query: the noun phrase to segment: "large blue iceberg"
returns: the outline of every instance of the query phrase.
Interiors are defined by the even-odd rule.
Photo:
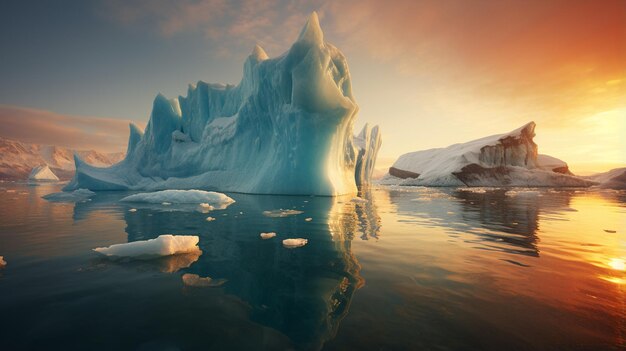
[[[295,194],[336,195],[357,192],[357,185],[369,182],[381,140],[377,127],[366,126],[357,138],[353,136],[353,125],[358,109],[351,90],[351,80],[346,58],[335,46],[324,42],[317,15],[313,12],[296,42],[280,57],[270,59],[261,47],[256,46],[245,62],[242,81],[236,86],[200,82],[189,87],[187,96],[169,100],[160,94],[155,99],[151,116],[144,133],[131,123],[126,159],[108,168],[93,167],[76,158],[76,174],[64,190],[83,188],[94,190],[147,190],[200,188],[210,190],[266,194]]]

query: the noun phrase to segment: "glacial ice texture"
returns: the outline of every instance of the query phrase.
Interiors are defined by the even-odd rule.
[[[377,127],[366,127],[356,139],[352,134],[358,107],[352,94],[351,79],[346,58],[336,47],[324,41],[317,15],[313,13],[295,42],[287,52],[276,58],[270,58],[258,45],[244,63],[243,78],[237,86],[199,82],[189,86],[187,96],[169,100],[160,94],[155,98],[150,119],[143,134],[136,126],[131,125],[126,159],[108,168],[93,167],[75,157],[77,173],[65,189],[72,190],[81,187],[93,190],[125,190],[202,189],[248,193],[336,195],[356,192],[358,185],[369,181],[381,140]]]

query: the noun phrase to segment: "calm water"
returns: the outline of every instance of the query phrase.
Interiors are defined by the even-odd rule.
[[[117,202],[126,192],[99,193],[90,201],[79,203],[48,202],[40,196],[59,190],[60,186],[2,183],[0,191],[0,253],[9,264],[0,271],[0,350],[255,350],[259,349],[396,350],[609,350],[626,349],[626,192],[597,192],[582,190],[525,189],[520,191],[492,190],[468,192],[455,189],[375,188],[363,195],[368,203],[354,203],[348,198],[231,195],[237,202],[224,210],[202,213],[190,207],[129,205]],[[203,253],[142,262],[109,262],[90,250],[96,247],[152,238],[165,233],[199,235]],[[220,288],[190,288],[182,285],[181,276],[186,272],[228,280]],[[280,208],[304,210],[303,214],[282,218],[265,217],[261,212]],[[289,237],[309,238],[308,246],[290,250],[282,247],[280,240]],[[276,231],[279,237],[265,241],[259,239],[259,232]],[[207,223],[206,216],[217,218]]]

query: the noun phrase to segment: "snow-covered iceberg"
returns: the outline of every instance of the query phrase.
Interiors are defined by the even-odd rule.
[[[41,165],[33,168],[28,176],[28,180],[37,181],[58,181],[59,179],[47,165]]]
[[[257,45],[245,62],[242,81],[236,86],[200,82],[189,86],[187,96],[169,100],[160,94],[155,99],[151,116],[144,133],[131,124],[126,159],[108,168],[92,167],[76,157],[76,175],[65,189],[72,190],[81,187],[93,190],[151,190],[196,188],[247,193],[335,195],[356,192],[358,184],[368,182],[381,139],[377,128],[366,127],[354,144],[353,127],[358,107],[352,94],[351,79],[346,58],[336,47],[324,41],[317,14],[313,13],[295,42],[287,52],[276,58],[271,58]]]
[[[177,235],[165,234],[153,239],[112,245],[108,247],[95,248],[94,251],[113,259],[123,258],[150,259],[179,254],[188,253],[194,253],[199,252],[198,242],[200,237],[191,235]]]
[[[404,154],[390,167],[389,172],[381,181],[382,184],[416,185],[427,186],[523,186],[527,187],[542,186],[590,186],[594,182],[572,175],[565,162],[550,156],[538,154],[538,148],[533,139],[535,135],[535,123],[531,122],[509,133],[491,136],[464,143],[456,144],[443,148],[432,149]]]

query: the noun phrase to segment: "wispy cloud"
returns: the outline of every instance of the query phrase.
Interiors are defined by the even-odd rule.
[[[155,0],[122,1],[114,0],[101,3],[103,15],[126,25],[157,29],[164,37],[183,36],[190,33],[198,33],[217,43],[217,52],[229,52],[233,46],[244,45],[251,46],[251,43],[258,43],[271,50],[284,50],[286,45],[293,41],[309,12],[320,7],[324,1],[284,0],[250,1],[203,0],[185,0],[177,1]]]
[[[0,136],[10,139],[32,143],[55,145],[78,149],[91,149],[108,152],[124,151],[126,146],[129,132],[128,121],[118,119],[58,114],[50,111],[7,105],[0,105]]]

